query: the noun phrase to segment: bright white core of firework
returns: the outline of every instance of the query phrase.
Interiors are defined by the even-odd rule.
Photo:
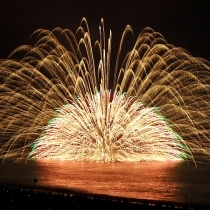
[[[41,158],[51,158],[67,160],[92,161],[126,161],[131,162],[145,160],[145,161],[160,160],[160,161],[181,159],[188,153],[188,149],[179,135],[173,131],[166,119],[161,115],[160,110],[156,107],[146,107],[134,97],[128,97],[124,94],[114,93],[110,91],[103,91],[93,95],[89,95],[84,98],[80,97],[75,101],[66,105],[55,111],[55,116],[44,129],[41,137],[35,142],[31,156]]]

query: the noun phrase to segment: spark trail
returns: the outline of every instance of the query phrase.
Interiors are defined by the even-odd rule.
[[[8,158],[20,161],[32,158],[54,158],[64,160],[113,161],[127,161],[178,160],[182,159],[197,162],[210,161],[210,133],[209,125],[210,115],[209,111],[210,65],[208,61],[191,56],[187,51],[167,43],[163,36],[149,28],[145,28],[139,35],[130,51],[122,58],[123,47],[126,42],[126,35],[132,32],[131,26],[127,26],[123,32],[116,58],[115,68],[111,67],[111,51],[112,35],[111,31],[106,44],[104,24],[102,19],[99,28],[100,36],[93,46],[87,21],[83,18],[80,26],[75,34],[68,29],[55,28],[51,31],[40,29],[34,32],[33,36],[37,36],[38,40],[34,46],[21,46],[12,52],[10,58],[0,61],[0,76],[1,80],[0,89],[0,127],[1,131],[0,156],[4,160]],[[20,51],[26,53],[20,61],[12,59]],[[65,38],[65,47],[62,43]]]

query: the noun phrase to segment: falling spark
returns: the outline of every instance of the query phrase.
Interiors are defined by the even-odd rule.
[[[63,160],[112,161],[150,161],[157,160],[161,161],[174,160],[191,160],[195,162],[210,161],[210,130],[209,126],[210,118],[209,106],[210,98],[210,63],[204,59],[192,57],[186,50],[169,45],[162,35],[146,27],[137,38],[132,48],[122,60],[123,47],[126,43],[126,34],[133,33],[130,26],[126,27],[122,35],[116,59],[115,68],[111,67],[111,51],[112,35],[111,31],[106,44],[104,24],[102,19],[99,27],[100,37],[93,46],[87,21],[83,18],[80,26],[75,34],[67,29],[56,28],[51,31],[40,29],[35,31],[33,35],[37,35],[38,40],[35,46],[21,46],[13,51],[8,59],[0,60],[0,95],[1,99],[0,126],[1,131],[0,150],[0,157],[4,160],[8,158],[17,161],[27,160],[31,158],[53,158]],[[11,58],[20,52],[26,55],[18,61]]]

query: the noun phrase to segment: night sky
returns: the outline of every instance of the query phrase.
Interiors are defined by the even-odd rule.
[[[68,28],[75,32],[80,23],[82,17],[86,17],[88,21],[91,32],[91,37],[94,39],[98,38],[98,28],[101,18],[104,18],[105,26],[107,33],[111,28],[113,35],[113,45],[118,46],[122,32],[127,24],[131,25],[133,29],[135,39],[144,27],[150,27],[159,32],[164,36],[168,43],[184,48],[190,52],[195,57],[201,57],[210,61],[210,1],[208,0],[130,0],[119,1],[115,0],[90,0],[86,1],[76,0],[75,1],[67,0],[1,0],[0,5],[0,58],[6,58],[12,50],[21,45],[26,44],[34,44],[30,38],[30,36],[36,29],[41,28],[52,30],[54,27]]]

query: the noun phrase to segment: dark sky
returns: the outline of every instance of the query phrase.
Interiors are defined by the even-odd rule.
[[[13,49],[23,44],[31,44],[30,36],[37,28],[43,28],[51,30],[56,27],[68,28],[75,32],[80,23],[82,17],[86,17],[88,21],[91,32],[91,36],[94,38],[98,36],[98,28],[101,18],[104,18],[105,24],[106,31],[112,30],[113,36],[113,43],[119,44],[119,38],[127,24],[131,25],[136,38],[143,28],[148,26],[161,33],[166,39],[170,43],[178,47],[182,47],[189,51],[194,57],[202,57],[210,61],[210,0],[122,0],[73,0],[10,0],[0,0],[0,58],[6,58]]]

